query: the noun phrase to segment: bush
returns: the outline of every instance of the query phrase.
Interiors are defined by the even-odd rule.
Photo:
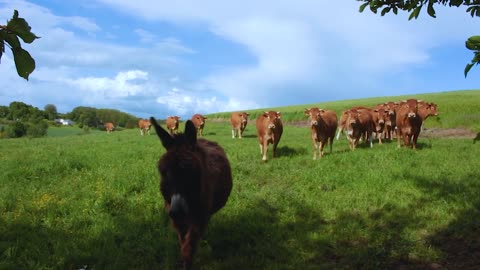
[[[31,137],[41,137],[47,135],[48,125],[48,124],[47,120],[43,120],[36,123],[29,123],[27,126],[26,134]]]
[[[16,121],[7,126],[7,127],[5,130],[6,137],[9,138],[18,138],[24,136],[26,133],[26,127],[22,122]]]

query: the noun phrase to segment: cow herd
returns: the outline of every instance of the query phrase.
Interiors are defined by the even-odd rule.
[[[304,113],[308,120],[308,125],[311,130],[311,137],[313,145],[313,159],[324,157],[324,147],[328,144],[329,152],[332,152],[334,137],[338,140],[342,133],[346,135],[351,150],[355,150],[361,140],[369,147],[373,147],[374,142],[381,144],[386,140],[390,141],[396,136],[398,147],[410,145],[413,149],[417,149],[417,141],[424,121],[430,116],[438,115],[437,104],[416,99],[408,99],[397,102],[387,102],[378,104],[372,108],[361,106],[355,106],[345,110],[337,117],[337,113],[333,110],[321,109],[317,107],[305,109]],[[261,156],[263,161],[267,161],[268,144],[273,144],[273,157],[275,157],[278,144],[284,131],[280,111],[267,111],[258,115],[256,122],[256,127]],[[241,138],[248,122],[249,112],[232,112],[230,120],[233,138]],[[206,117],[196,113],[191,119],[197,131],[197,135],[202,136]]]

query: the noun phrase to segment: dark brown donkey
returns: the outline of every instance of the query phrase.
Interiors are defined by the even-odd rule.
[[[166,152],[160,159],[158,163],[158,170],[161,177],[160,190],[164,199],[166,210],[173,226],[177,232],[184,265],[184,269],[191,269],[194,255],[198,242],[204,233],[211,216],[226,204],[232,188],[232,182],[231,167],[224,151],[217,143],[202,139],[197,139],[197,131],[192,121],[188,120],[185,126],[185,132],[171,135],[157,123],[152,116],[150,120],[162,144],[166,148]]]

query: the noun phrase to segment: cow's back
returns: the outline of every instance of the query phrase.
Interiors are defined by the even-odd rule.
[[[335,111],[329,110],[324,110],[324,112],[320,114],[324,127],[325,133],[328,137],[334,137],[338,124],[338,119]]]

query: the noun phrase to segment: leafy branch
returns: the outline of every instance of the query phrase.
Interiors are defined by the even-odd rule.
[[[423,7],[426,7],[427,13],[431,17],[436,18],[436,13],[433,5],[440,5],[452,7],[467,6],[466,12],[470,13],[471,17],[480,17],[480,0],[357,0],[357,1],[366,2],[360,5],[359,11],[362,12],[368,7],[370,11],[376,14],[380,10],[380,15],[383,16],[387,13],[392,12],[396,15],[399,10],[405,11],[410,13],[408,20],[417,19]],[[480,64],[480,36],[471,36],[466,42],[467,49],[472,50],[474,54],[474,56],[470,63],[466,65],[464,72],[465,78],[472,67],[472,66]]]
[[[35,70],[35,61],[28,52],[22,48],[19,38],[25,43],[29,44],[33,42],[34,40],[40,38],[31,32],[31,28],[25,19],[18,17],[18,11],[14,10],[13,16],[11,20],[7,21],[7,25],[0,25],[0,60],[5,50],[5,43],[12,51],[18,75],[28,80],[29,75]]]

